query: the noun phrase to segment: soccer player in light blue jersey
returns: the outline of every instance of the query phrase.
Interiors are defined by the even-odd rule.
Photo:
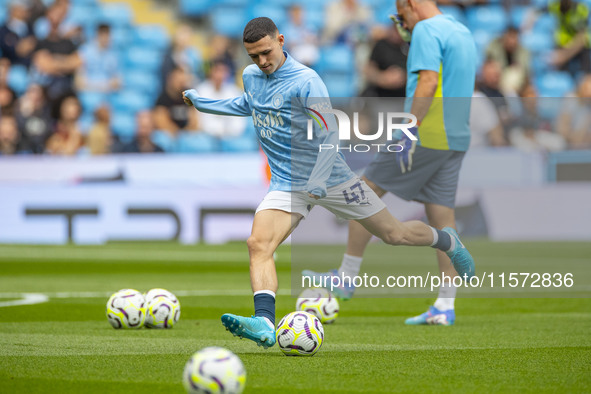
[[[380,197],[390,192],[406,200],[414,200],[424,204],[429,224],[436,228],[455,227],[454,206],[461,163],[470,141],[469,115],[470,111],[470,99],[474,90],[477,54],[473,38],[469,30],[451,16],[442,14],[433,0],[397,0],[398,15],[394,19],[402,36],[406,36],[411,42],[407,63],[407,106],[412,105],[410,112],[415,115],[420,123],[417,131],[418,143],[403,137],[402,143],[408,148],[399,153],[379,153],[366,170],[362,178]],[[302,275],[324,277],[338,275],[354,276],[359,272],[364,251],[372,235],[356,222],[350,221],[349,240],[340,268],[323,274],[305,270]],[[455,323],[455,312],[454,305],[456,290],[452,283],[443,282],[439,290],[439,296],[433,305],[424,313],[406,320],[406,324],[415,325],[425,324],[450,325]],[[444,277],[453,278],[456,273],[446,254],[437,250],[439,269]],[[351,298],[355,289],[351,286],[340,286],[335,292],[342,300]]]
[[[284,38],[270,18],[261,17],[251,20],[244,29],[243,42],[247,52],[255,64],[247,67],[243,73],[244,95],[231,99],[214,100],[201,97],[194,89],[183,92],[185,102],[200,111],[219,115],[252,116],[261,146],[267,156],[272,176],[269,192],[256,210],[251,235],[247,241],[250,258],[250,274],[254,300],[255,315],[249,318],[225,313],[221,319],[224,326],[235,336],[247,338],[264,347],[272,347],[275,342],[275,296],[278,285],[273,255],[276,249],[293,231],[301,219],[306,217],[313,206],[320,205],[342,218],[357,221],[373,234],[392,245],[431,246],[448,253],[457,268],[470,277],[474,274],[474,261],[452,229],[437,230],[419,221],[400,222],[391,215],[374,192],[349,169],[342,155],[334,150],[317,151],[320,143],[338,143],[336,120],[326,116],[326,128],[315,128],[311,144],[316,146],[315,152],[298,150],[294,145],[291,98],[302,99],[307,107],[322,103],[312,103],[315,98],[324,98],[329,103],[327,89],[315,71],[299,63],[283,50]],[[291,168],[295,163],[298,169]]]

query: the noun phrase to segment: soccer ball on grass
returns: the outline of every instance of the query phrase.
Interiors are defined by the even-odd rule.
[[[183,384],[188,393],[208,393],[212,394],[219,393],[240,393],[244,390],[246,379],[246,371],[240,359],[234,354],[228,350],[220,347],[208,347],[199,351],[192,356],[186,364],[183,374]]]
[[[316,316],[324,324],[329,324],[334,322],[338,316],[339,308],[338,300],[332,295],[330,291],[324,288],[307,288],[299,296],[296,302],[296,310],[310,313]]]
[[[307,312],[300,311],[290,313],[281,319],[276,331],[276,338],[280,349],[285,355],[292,356],[313,356],[320,348],[324,339],[324,333],[322,324],[317,317]]]
[[[134,329],[141,328],[144,324],[146,316],[145,309],[145,301],[143,296],[139,291],[132,289],[122,289],[111,296],[108,301],[106,307],[106,315],[109,322],[115,329],[126,328],[130,328]]]
[[[179,302],[176,296],[172,293],[164,289],[156,288],[150,290],[144,295],[146,312],[145,326],[148,328],[172,328],[179,320],[181,311]]]

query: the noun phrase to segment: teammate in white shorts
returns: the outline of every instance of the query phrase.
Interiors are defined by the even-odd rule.
[[[233,99],[215,100],[200,97],[194,89],[183,92],[185,102],[203,112],[223,115],[252,116],[262,149],[267,156],[272,175],[270,189],[255,215],[251,235],[247,241],[250,258],[250,276],[254,297],[255,315],[249,318],[225,313],[221,319],[224,326],[236,336],[247,338],[266,348],[275,345],[275,296],[278,285],[273,255],[277,247],[285,240],[314,205],[321,205],[342,218],[356,220],[372,233],[391,245],[432,246],[448,253],[457,270],[465,272],[469,278],[474,272],[474,262],[453,229],[438,230],[418,221],[400,222],[391,215],[374,192],[349,169],[342,155],[334,150],[317,151],[320,143],[334,142],[337,137],[336,121],[326,116],[325,128],[315,127],[313,139],[309,141],[299,141],[295,138],[296,132],[292,119],[291,98],[299,98],[307,105],[314,106],[313,98],[328,98],[326,87],[315,71],[299,63],[283,50],[284,36],[280,34],[272,20],[263,17],[251,20],[245,27],[243,39],[244,46],[255,65],[248,66],[243,72],[244,94]],[[317,149],[300,149],[303,145]]]

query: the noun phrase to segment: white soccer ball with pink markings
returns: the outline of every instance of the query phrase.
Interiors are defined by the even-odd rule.
[[[313,356],[320,348],[324,340],[324,333],[322,324],[317,317],[307,312],[301,311],[296,311],[290,313],[282,318],[277,328],[276,333],[277,343],[280,349],[285,355],[292,356]]]
[[[144,296],[146,312],[145,325],[148,328],[155,328],[168,329],[173,327],[179,320],[181,311],[180,304],[176,296],[172,293],[164,289],[158,288],[149,290]]]
[[[139,291],[132,289],[122,289],[111,296],[108,301],[106,307],[106,315],[109,322],[116,329],[126,328],[131,329],[137,329],[144,326],[146,315],[145,302],[144,297]]]
[[[299,296],[296,302],[296,310],[310,313],[316,316],[324,324],[329,324],[334,322],[338,316],[339,308],[339,302],[330,291],[324,288],[307,288]]]

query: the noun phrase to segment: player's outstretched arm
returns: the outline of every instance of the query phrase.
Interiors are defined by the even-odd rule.
[[[245,94],[241,96],[229,99],[225,99],[219,100],[206,98],[199,95],[195,89],[191,89],[183,92],[183,99],[185,104],[194,106],[198,110],[201,112],[219,115],[234,116],[250,116],[251,112],[250,107],[246,99]]]

